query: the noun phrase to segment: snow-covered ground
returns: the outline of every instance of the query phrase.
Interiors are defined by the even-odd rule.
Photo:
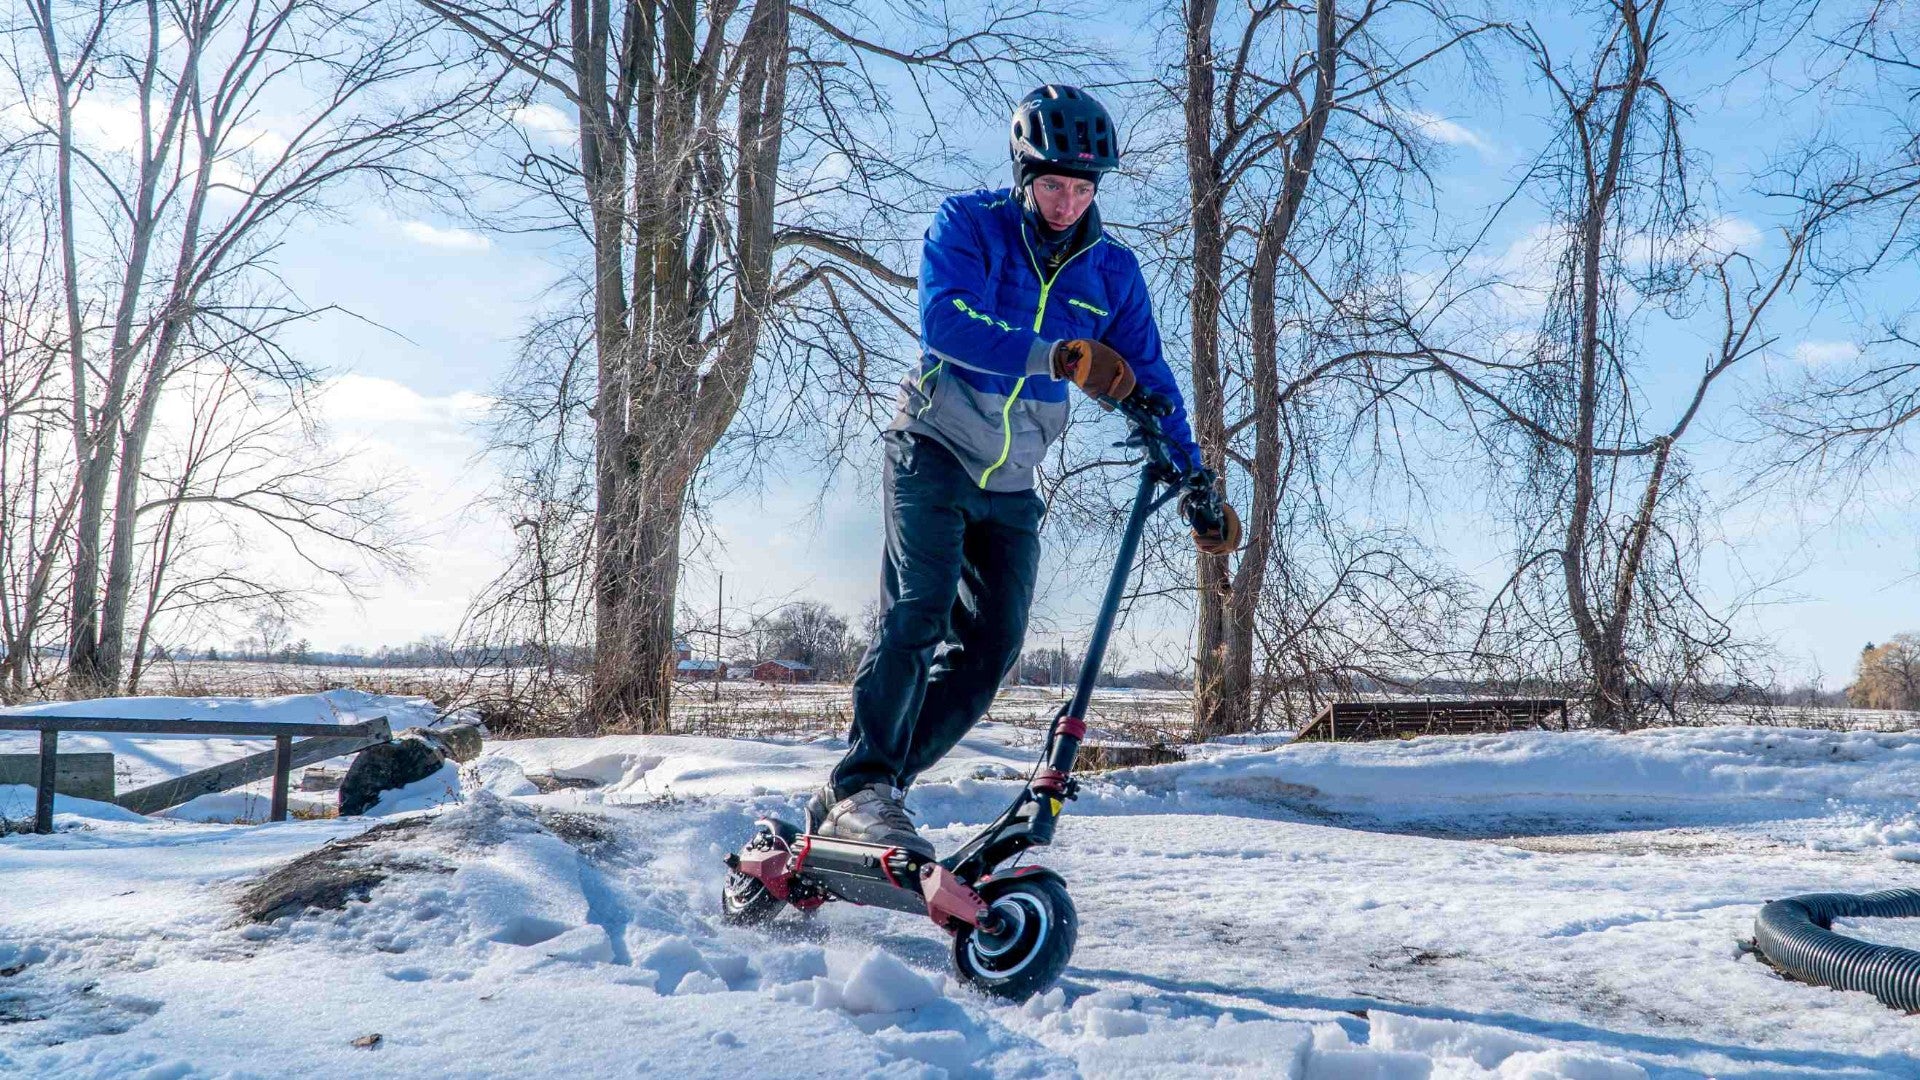
[[[1798,892],[1911,886],[1920,870],[1920,735],[1716,727],[1620,735],[1535,733],[1359,745],[1209,746],[1184,763],[1093,776],[1043,859],[1069,880],[1082,922],[1077,953],[1060,987],[1020,1007],[990,1003],[949,978],[946,939],[923,919],[837,905],[769,933],[726,929],[716,917],[724,853],[745,838],[757,813],[794,810],[843,747],[839,742],[640,737],[495,743],[457,778],[440,776],[388,804],[443,806],[399,816],[240,826],[146,819],[63,798],[57,835],[0,838],[0,1075],[61,1077],[372,1076],[1290,1076],[1313,1080],[1357,1078],[1920,1077],[1920,1027],[1868,998],[1784,982],[1738,947],[1762,902]],[[944,850],[999,811],[1033,760],[1034,731],[987,723],[916,788],[909,802]],[[304,866],[350,895],[337,910],[259,909],[261,878],[305,855]],[[1860,919],[1849,933],[1912,945],[1914,927]],[[540,794],[530,775],[581,784]]]

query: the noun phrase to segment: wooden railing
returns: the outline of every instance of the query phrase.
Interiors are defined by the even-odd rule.
[[[391,732],[385,716],[355,724],[289,723],[185,719],[138,719],[45,715],[0,714],[0,729],[40,732],[39,777],[36,787],[35,833],[51,833],[59,737],[62,732],[97,734],[184,735],[225,738],[274,738],[274,749],[115,796],[114,803],[139,813],[151,813],[208,794],[273,776],[270,821],[285,821],[290,770],[391,740]]]
[[[1434,734],[1473,734],[1568,726],[1566,699],[1482,699],[1460,700],[1341,702],[1325,706],[1295,737],[1296,741],[1354,741]]]

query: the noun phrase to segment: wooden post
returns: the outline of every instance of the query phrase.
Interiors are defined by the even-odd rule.
[[[41,732],[40,745],[40,774],[36,796],[35,833],[50,835],[53,831],[53,814],[56,780],[58,729],[47,728]]]
[[[289,778],[292,756],[292,736],[278,734],[275,738],[275,760],[270,819],[276,823],[287,819]]]

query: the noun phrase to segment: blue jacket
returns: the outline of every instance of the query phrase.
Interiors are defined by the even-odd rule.
[[[1026,490],[1034,485],[1034,468],[1066,425],[1069,383],[1050,377],[1049,352],[1056,341],[1081,338],[1103,341],[1129,362],[1140,384],[1176,404],[1161,426],[1192,468],[1200,463],[1177,383],[1165,361],[1144,278],[1134,253],[1102,233],[1094,208],[1077,243],[1054,269],[1042,264],[1040,243],[1012,191],[1004,189],[949,197],[925,235],[919,285],[923,354],[919,369],[901,382],[899,410],[889,429],[924,434],[952,450],[982,488],[1000,491]]]

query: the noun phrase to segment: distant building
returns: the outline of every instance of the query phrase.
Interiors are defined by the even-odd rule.
[[[676,662],[676,678],[689,681],[704,680],[722,680],[727,678],[727,665],[722,661],[687,659],[683,658]]]
[[[793,683],[810,683],[814,681],[814,672],[810,665],[796,661],[784,660],[764,660],[753,668],[753,679],[762,682]]]
[[[676,639],[674,643],[674,649],[677,661],[684,662],[692,659],[692,646],[684,639]]]

